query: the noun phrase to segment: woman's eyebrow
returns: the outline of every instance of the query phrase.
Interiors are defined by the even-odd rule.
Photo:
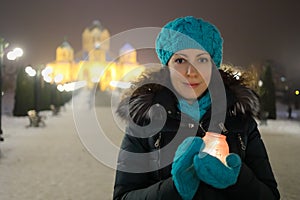
[[[181,53],[176,53],[175,55],[183,56],[184,57],[189,57],[185,54]]]
[[[187,58],[189,56],[183,53],[176,53],[175,55],[183,56]],[[197,54],[196,57],[198,57],[204,55],[210,55],[206,52],[202,52],[204,53]]]
[[[208,53],[204,52],[205,53],[201,53],[196,56],[197,57],[204,55],[207,55],[205,54],[210,55]]]

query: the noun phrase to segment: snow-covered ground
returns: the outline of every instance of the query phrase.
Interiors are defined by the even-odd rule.
[[[300,173],[299,168],[300,162],[299,157],[300,151],[299,147],[300,137],[300,121],[276,120],[269,120],[267,126],[263,125],[259,126],[261,133],[267,149],[269,153],[269,157],[278,183],[282,198],[280,199],[294,200],[298,200],[300,196],[299,183],[300,185]]]
[[[5,141],[0,144],[1,153],[0,164],[0,200],[44,200],[48,199],[63,200],[81,200],[112,199],[112,195],[114,178],[114,169],[104,162],[100,162],[98,158],[91,154],[93,150],[86,145],[79,139],[88,134],[78,130],[78,123],[75,118],[85,117],[84,114],[93,111],[98,118],[99,123],[106,134],[106,139],[110,140],[112,144],[119,145],[122,137],[122,131],[113,122],[111,114],[111,109],[108,107],[98,107],[94,110],[89,110],[88,100],[85,98],[81,98],[81,102],[78,106],[79,108],[74,109],[71,104],[67,105],[58,116],[53,116],[48,112],[42,113],[47,117],[46,122],[46,127],[31,128],[24,128],[29,122],[26,117],[15,117],[3,116],[2,123]],[[300,121],[297,117],[293,120],[286,120],[284,114],[277,120],[268,120],[267,125],[260,125],[259,127],[268,152],[283,200],[295,200],[299,199],[300,193],[299,187],[300,183],[300,171],[298,170],[300,149],[298,148],[300,140]],[[78,116],[74,115],[73,111],[82,113]],[[299,111],[294,111],[293,116],[298,116]],[[110,156],[110,152],[102,152]],[[86,119],[88,122],[92,119]]]

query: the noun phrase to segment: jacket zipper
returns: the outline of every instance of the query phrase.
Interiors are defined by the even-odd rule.
[[[205,135],[206,131],[203,127],[202,124],[203,123],[202,120],[199,124],[200,129],[202,130]]]
[[[225,126],[224,123],[222,123],[222,122],[218,124],[220,129],[221,129],[221,133],[224,135],[228,134],[228,131]]]
[[[160,143],[161,137],[161,133],[160,131],[159,136],[156,141],[154,145],[156,147],[154,148],[160,149]]]
[[[241,135],[242,134],[238,133],[238,137],[240,144],[242,150],[245,151],[246,150],[246,146],[243,140],[242,139]]]
[[[161,151],[160,153],[161,143],[161,136],[162,138],[161,133],[160,131],[159,136],[155,142],[154,145],[157,150],[158,154],[157,163],[158,170],[157,168],[158,176],[159,180],[162,180],[161,171],[160,167],[161,165],[161,160],[160,156],[162,155],[160,155]]]

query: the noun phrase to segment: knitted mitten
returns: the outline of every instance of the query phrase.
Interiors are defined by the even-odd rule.
[[[216,188],[222,189],[227,187],[236,183],[240,170],[241,165],[241,161],[240,157],[236,154],[232,153],[230,154],[226,157],[226,161],[227,165],[223,164],[219,159],[204,152],[200,152],[198,155],[194,156],[194,167],[197,174],[200,180]]]
[[[173,181],[177,190],[181,197],[185,200],[191,200],[195,194],[198,188],[200,182],[193,166],[193,160],[194,156],[198,154],[200,150],[204,148],[203,140],[199,137],[188,137],[180,144],[175,154],[174,160],[172,166],[171,174],[172,174]]]

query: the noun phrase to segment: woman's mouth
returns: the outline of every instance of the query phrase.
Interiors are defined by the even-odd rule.
[[[199,83],[182,83],[185,85],[189,87],[190,87],[194,88],[199,86],[201,84]]]

